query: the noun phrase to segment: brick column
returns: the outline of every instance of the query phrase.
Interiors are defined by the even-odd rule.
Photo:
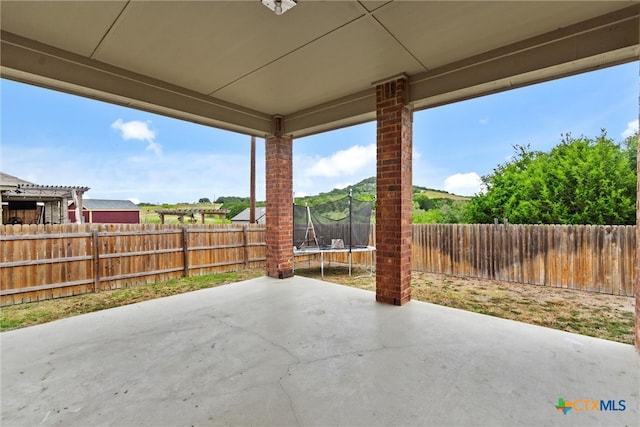
[[[277,278],[287,278],[293,276],[293,178],[292,171],[293,167],[292,136],[268,136],[265,141],[266,173],[266,234],[267,256],[267,276]]]
[[[406,104],[408,97],[408,83],[404,77],[377,84],[376,91],[377,138],[377,191],[376,214],[376,301],[397,305],[401,305],[411,300],[411,255],[412,233],[412,111]]]
[[[635,270],[636,274],[635,291],[635,342],[636,350],[640,353],[640,179],[637,180],[636,209],[636,236],[636,266]],[[640,140],[639,140],[637,156],[637,165],[638,177],[640,177]],[[640,139],[640,132],[637,137]]]
[[[255,161],[256,155],[256,140],[255,136],[251,136],[250,149],[250,190],[249,223],[254,225],[255,221],[255,212],[256,208],[255,191],[256,169]]]

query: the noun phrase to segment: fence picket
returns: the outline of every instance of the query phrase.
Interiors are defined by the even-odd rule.
[[[627,226],[626,229],[625,271],[627,272],[625,282],[625,290],[624,295],[635,295],[637,296],[635,287],[637,278],[636,280],[635,274],[640,274],[638,270],[640,267],[640,263],[636,264],[636,258],[634,257],[626,256],[630,252],[636,253],[635,252],[640,244],[640,242],[636,242],[637,235],[635,226]]]

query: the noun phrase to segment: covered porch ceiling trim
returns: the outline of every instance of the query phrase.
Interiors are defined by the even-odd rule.
[[[409,77],[410,91],[409,102],[417,110],[441,105],[635,60],[640,57],[640,5],[633,6],[547,33],[416,75]],[[62,50],[3,31],[1,37],[2,63],[0,69],[2,77],[100,100],[231,131],[260,136],[271,134],[272,118],[268,114],[252,110]],[[300,137],[375,120],[375,92],[373,88],[333,100],[285,116],[284,132],[295,137]]]
[[[61,91],[197,123],[248,134],[268,134],[271,129],[271,116],[201,94],[97,61],[6,32],[0,31],[0,49],[2,53],[2,61],[0,71],[2,77],[21,82]]]
[[[640,59],[640,6],[634,6],[610,14],[586,21],[448,65],[409,77],[409,100],[415,111],[447,104],[528,85],[633,61]],[[370,121],[375,119],[375,88],[286,116],[285,132],[297,137]]]

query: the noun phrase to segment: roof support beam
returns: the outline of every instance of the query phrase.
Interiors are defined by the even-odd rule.
[[[365,91],[304,110],[286,116],[286,122],[285,133],[295,137],[304,136],[320,133],[329,129],[336,129],[357,124],[373,121],[376,117],[375,109],[376,97],[376,92],[374,87]]]
[[[584,22],[489,52],[452,65],[414,76],[410,79],[411,89],[411,103],[417,109],[422,109],[498,92],[628,62],[640,59],[640,6],[636,6]]]
[[[409,103],[417,110],[429,108],[572,75],[620,64],[640,59],[640,4],[616,12],[583,22],[482,54],[464,61],[409,77]],[[375,108],[375,93],[373,89],[365,91],[286,116],[286,133],[299,137],[373,120]]]
[[[2,31],[0,35],[0,70],[2,77],[17,81],[125,106],[241,133],[265,135],[271,131],[271,116],[254,111],[229,103],[121,69],[9,33]]]

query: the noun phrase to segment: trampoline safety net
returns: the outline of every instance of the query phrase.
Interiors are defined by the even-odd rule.
[[[368,247],[371,224],[372,202],[359,201],[350,196],[346,197],[327,203],[311,207],[294,205],[294,246],[298,249],[309,247],[317,247],[321,249],[332,249]]]

